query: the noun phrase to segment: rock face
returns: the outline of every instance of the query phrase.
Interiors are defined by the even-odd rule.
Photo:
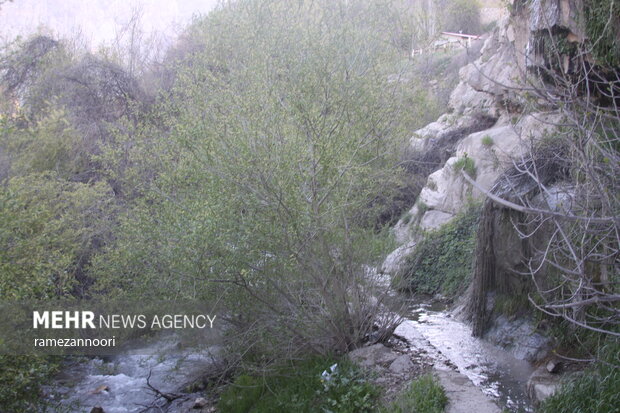
[[[537,362],[543,359],[547,354],[551,348],[551,340],[538,332],[532,322],[526,318],[519,318],[510,320],[505,316],[501,315],[492,321],[493,322],[485,336],[485,339],[504,348],[509,349],[515,358],[532,362]]]
[[[394,228],[396,239],[402,245],[387,257],[381,270],[392,277],[401,274],[408,257],[425,231],[434,230],[449,222],[471,202],[484,200],[487,192],[498,185],[498,179],[517,162],[530,157],[532,150],[539,142],[555,133],[560,120],[559,112],[523,92],[525,74],[532,69],[549,66],[545,40],[551,32],[562,34],[567,42],[582,42],[585,37],[578,24],[583,5],[581,0],[513,0],[512,11],[485,40],[478,59],[462,68],[459,73],[460,82],[450,96],[448,112],[435,121],[415,132],[409,143],[409,151],[418,155],[417,159],[431,158],[431,154],[442,162],[430,174],[415,203]],[[518,275],[522,270],[522,257],[528,248],[514,231],[512,211],[496,208],[489,213],[493,230],[489,235],[489,242],[493,244],[493,285],[479,294],[480,312],[491,315],[494,305],[486,306],[486,294],[498,292],[509,298],[516,294],[526,294],[528,281]],[[479,335],[490,326],[489,340],[512,350],[517,358],[535,361],[541,360],[549,349],[550,342],[525,320],[509,320],[493,313],[493,319],[482,320]],[[545,204],[570,209],[571,189],[550,181],[549,189],[544,197],[531,192],[533,204]],[[565,56],[560,69],[570,73],[570,56]],[[474,187],[463,177],[463,170],[476,182]]]
[[[479,59],[461,69],[459,74],[460,82],[450,96],[449,113],[443,115],[436,121],[415,132],[410,141],[410,151],[414,153],[435,153],[436,157],[442,157],[442,149],[454,148],[441,167],[430,175],[416,202],[405,217],[398,222],[394,229],[397,240],[403,245],[389,256],[383,267],[384,272],[394,275],[400,270],[406,256],[413,251],[413,246],[423,231],[434,230],[448,222],[472,200],[484,199],[484,194],[467,183],[457,167],[467,157],[475,166],[475,182],[485,190],[489,190],[504,170],[531,148],[533,143],[553,132],[552,123],[556,116],[553,112],[521,114],[525,100],[516,92],[525,62],[515,50],[525,47],[529,40],[529,25],[522,22],[527,16],[519,19],[504,19],[496,30],[486,39]]]
[[[389,368],[390,372],[397,374],[406,374],[410,372],[414,367],[413,363],[409,355],[405,354],[399,356],[390,364]]]

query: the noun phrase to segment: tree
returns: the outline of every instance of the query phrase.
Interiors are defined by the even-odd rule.
[[[344,352],[371,336],[386,337],[393,325],[382,306],[384,298],[370,269],[382,256],[388,240],[371,219],[385,205],[375,200],[389,200],[396,191],[401,170],[397,168],[399,143],[405,138],[410,114],[401,110],[401,102],[412,97],[399,81],[390,81],[401,53],[382,30],[384,11],[378,3],[359,1],[284,2],[240,1],[211,14],[190,29],[203,46],[187,58],[178,74],[171,104],[163,105],[160,120],[170,128],[155,139],[149,132],[120,137],[131,147],[131,168],[146,178],[126,183],[140,191],[135,207],[123,218],[124,233],[116,247],[100,257],[95,266],[104,291],[131,291],[131,284],[153,293],[218,300],[229,306],[236,343],[269,358],[304,351],[323,352]],[[109,160],[119,159],[111,147]],[[414,102],[423,106],[423,94]]]
[[[443,20],[442,24],[443,30],[458,33],[460,32],[468,34],[482,34],[482,29],[480,19],[480,4],[475,0],[452,0],[447,3],[443,13]]]

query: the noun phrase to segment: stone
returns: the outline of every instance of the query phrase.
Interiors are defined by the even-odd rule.
[[[404,354],[404,355],[399,356],[390,364],[389,368],[390,372],[397,374],[406,374],[410,372],[414,367],[413,363],[408,355]]]
[[[480,413],[501,413],[499,407],[483,394],[481,390],[477,387],[464,375],[455,371],[447,370],[438,370],[436,369],[434,373],[444,389],[449,401],[444,412],[449,413],[469,413],[473,412]]]
[[[548,337],[538,332],[534,324],[529,320],[525,318],[510,319],[503,315],[494,319],[484,338],[490,342],[503,348],[510,352],[516,359],[532,362],[539,362],[544,359],[551,349],[552,340]]]
[[[200,397],[202,398],[197,398],[194,402],[192,408],[195,409],[200,409],[204,407],[208,404],[208,400],[204,398]]]
[[[91,393],[94,394],[106,393],[110,391],[110,390],[109,386],[105,385],[101,385],[92,391]]]
[[[536,405],[540,404],[544,400],[554,394],[560,386],[560,376],[556,374],[552,374],[548,372],[546,366],[541,366],[534,371],[528,380],[527,385],[527,391],[528,395]]]
[[[350,352],[348,356],[351,360],[359,364],[360,366],[369,368],[384,367],[388,367],[399,355],[380,343],[369,346],[359,348]]]
[[[530,14],[530,31],[535,32],[535,31],[548,30],[552,27],[560,23],[560,9],[557,1],[539,0],[532,0],[529,5],[531,11]]]
[[[435,230],[439,228],[443,225],[449,222],[454,216],[454,214],[441,211],[437,210],[426,211],[420,222],[420,229],[426,231],[430,231]]]
[[[105,413],[104,409],[103,408],[99,406],[96,406],[91,409],[90,413]]]
[[[381,273],[392,275],[392,276],[397,275],[403,270],[403,267],[406,262],[406,258],[411,255],[415,248],[416,243],[412,241],[400,246],[389,254],[384,261],[381,267]]]
[[[453,164],[458,161],[458,157],[451,157],[446,163],[443,168],[436,171],[429,176],[427,185],[420,192],[418,204],[424,204],[427,210],[436,210],[451,214],[456,214],[461,211],[468,198],[468,194],[470,190],[469,186],[458,172],[454,170]]]
[[[562,365],[561,361],[555,360],[551,360],[547,363],[546,368],[549,373],[556,374],[560,372]]]

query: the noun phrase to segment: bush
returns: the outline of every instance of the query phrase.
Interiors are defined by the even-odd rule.
[[[223,413],[241,413],[248,412],[252,407],[260,398],[263,392],[264,386],[260,383],[258,379],[247,375],[241,375],[222,393],[218,406]]]
[[[112,196],[110,188],[103,182],[90,185],[65,181],[53,173],[40,173],[11,178],[0,189],[0,243],[4,246],[0,251],[0,298],[4,300],[39,298],[51,298],[68,294],[84,280],[81,276],[89,257],[106,232],[108,223],[107,219]]]
[[[238,413],[251,412],[256,413],[287,412],[314,412],[318,411],[346,413],[369,412],[374,411],[378,391],[369,383],[361,370],[356,366],[345,360],[336,360],[326,357],[316,357],[304,361],[281,367],[269,374],[261,377],[242,375],[222,394],[218,407],[222,413]],[[334,369],[329,368],[336,365]]]
[[[588,38],[591,42],[591,51],[597,63],[609,67],[616,67],[620,65],[620,46],[619,42],[620,30],[620,21],[617,17],[620,13],[620,2],[612,0],[587,0],[584,8],[585,16],[585,28]],[[616,16],[615,21],[612,16]]]
[[[463,157],[458,159],[452,166],[455,173],[459,173],[461,171],[465,171],[472,179],[476,179],[477,172],[474,160],[466,155]]]
[[[413,254],[408,258],[402,281],[405,287],[424,294],[433,294],[440,292],[449,296],[453,296],[463,289],[470,278],[475,244],[475,232],[477,227],[480,210],[480,206],[473,206],[437,231],[429,233],[417,245]]]
[[[50,375],[57,371],[59,361],[55,358],[46,358],[31,356],[14,356],[0,355],[0,405],[2,408],[2,412],[11,413],[38,411],[41,402],[40,391],[40,387],[47,379]]]
[[[443,387],[438,383],[437,379],[430,374],[426,374],[413,381],[409,387],[398,399],[389,406],[381,410],[382,413],[407,413],[411,412],[420,413],[439,413],[443,412],[448,400]]]

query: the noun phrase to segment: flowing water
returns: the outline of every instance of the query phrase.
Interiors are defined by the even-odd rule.
[[[409,339],[412,344],[421,348],[435,363],[435,368],[454,368],[467,377],[487,395],[496,401],[500,407],[514,412],[533,411],[526,393],[526,383],[534,368],[529,362],[516,359],[512,354],[485,341],[472,336],[471,327],[453,317],[444,304],[438,303],[428,304],[415,299],[410,302],[407,320],[397,328],[396,333]]]
[[[97,358],[71,362],[61,373],[52,385],[45,388],[53,412],[88,412],[97,405],[104,408],[105,413],[132,413],[145,411],[147,406],[155,406],[157,401],[156,393],[147,385],[147,377],[153,388],[165,393],[176,393],[202,376],[213,367],[219,350],[214,347],[202,350],[192,349],[179,349],[176,340],[168,338],[156,342],[149,347],[124,353],[107,359]],[[182,398],[190,403],[194,399],[190,393]],[[152,412],[160,411],[156,408],[147,411]],[[160,398],[159,403],[166,401]]]

